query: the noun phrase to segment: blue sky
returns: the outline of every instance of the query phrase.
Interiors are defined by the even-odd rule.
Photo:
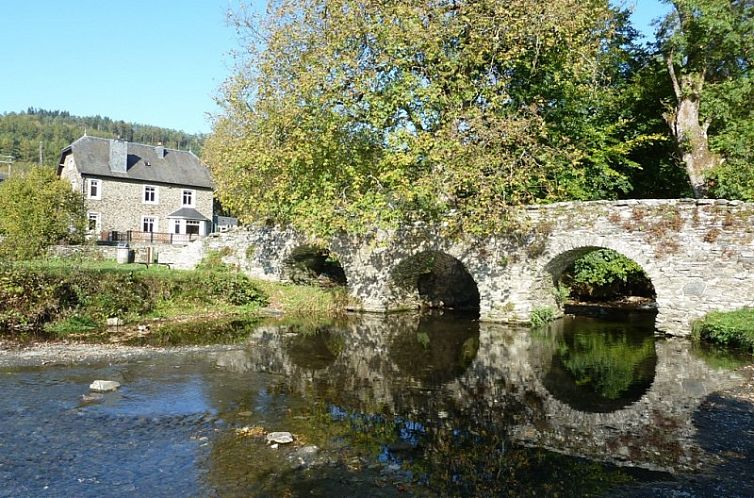
[[[125,2],[110,0],[3,0],[0,9],[0,112],[18,112],[30,107],[65,110],[75,115],[103,115],[111,118],[195,132],[210,132],[211,124],[207,114],[219,112],[213,100],[221,83],[231,72],[232,60],[228,53],[238,47],[234,30],[226,25],[225,16],[228,10],[237,6],[238,0],[129,0]],[[657,0],[636,0],[635,25],[650,33],[649,22],[667,9]],[[265,0],[251,2],[259,9]]]

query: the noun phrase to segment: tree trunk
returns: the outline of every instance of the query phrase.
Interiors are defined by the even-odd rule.
[[[709,149],[707,130],[709,126],[709,122],[700,123],[700,109],[701,95],[704,78],[703,74],[695,73],[682,75],[679,82],[676,77],[672,61],[668,57],[667,64],[677,101],[674,111],[665,115],[667,122],[676,141],[676,145],[686,169],[695,197],[700,198],[706,197],[708,190],[705,180],[705,174],[720,163],[720,157]]]

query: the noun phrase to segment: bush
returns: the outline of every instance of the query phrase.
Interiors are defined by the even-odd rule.
[[[0,231],[5,237],[0,244],[0,256],[13,259],[26,259],[39,255],[47,247],[60,241],[77,243],[82,241],[85,225],[85,209],[80,195],[73,191],[70,184],[56,177],[54,170],[40,167],[31,169],[24,174],[12,177],[0,183]]]
[[[531,326],[534,328],[540,327],[549,323],[553,321],[555,316],[554,312],[551,308],[547,307],[542,307],[540,308],[536,308],[532,310],[530,317]]]
[[[655,293],[651,282],[641,267],[632,260],[610,249],[600,249],[591,252],[576,260],[563,276],[562,283],[571,289],[571,297],[589,300],[608,300],[628,296],[654,297]]]
[[[739,310],[728,312],[713,312],[708,314],[700,320],[695,321],[692,327],[693,336],[698,340],[707,341],[721,346],[742,348],[754,353],[754,308],[744,308]]]
[[[253,282],[244,275],[230,272],[209,272],[163,273],[122,271],[117,269],[99,270],[64,267],[33,267],[15,264],[0,264],[0,330],[44,329],[55,332],[59,329],[45,325],[53,321],[61,323],[62,329],[69,331],[78,324],[86,324],[88,329],[94,321],[103,325],[106,318],[115,316],[127,319],[142,316],[154,310],[161,302],[182,303],[188,305],[199,304],[216,304],[245,305],[254,303],[265,304],[266,298]]]

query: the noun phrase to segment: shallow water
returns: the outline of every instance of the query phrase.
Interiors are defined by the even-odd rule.
[[[224,351],[156,354],[149,358],[118,363],[0,369],[0,496],[390,496],[397,495],[576,496],[608,494],[618,485],[675,478],[718,463],[700,442],[693,420],[699,406],[712,392],[736,384],[740,379],[729,367],[738,363],[692,349],[687,341],[654,338],[653,317],[642,314],[618,319],[569,318],[538,332],[478,322],[463,316],[423,317],[408,315],[362,316],[334,325],[229,324],[227,333],[214,326],[213,333],[239,343]],[[297,442],[274,449],[254,434],[260,431],[292,431]],[[117,380],[123,387],[96,399],[83,399],[93,379]],[[179,331],[173,331],[165,336],[182,342]]]

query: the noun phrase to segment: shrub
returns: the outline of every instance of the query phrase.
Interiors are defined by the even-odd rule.
[[[5,237],[0,244],[0,255],[13,259],[26,259],[39,255],[47,247],[60,241],[71,242],[82,242],[85,225],[85,211],[80,195],[74,192],[70,184],[57,178],[54,171],[48,168],[35,167],[23,174],[9,178],[0,184],[0,231]]]
[[[555,315],[553,310],[549,307],[542,307],[538,308],[534,308],[531,313],[530,317],[530,321],[533,328],[537,328],[547,324],[554,320]]]
[[[631,295],[635,296],[654,297],[655,293],[651,282],[641,267],[632,260],[610,249],[600,249],[591,252],[576,260],[563,276],[562,283],[571,288],[571,296],[584,299],[609,300]]]
[[[745,308],[729,312],[713,312],[708,314],[700,320],[695,321],[692,327],[693,336],[697,339],[728,347],[739,347],[754,352],[754,308]]]

